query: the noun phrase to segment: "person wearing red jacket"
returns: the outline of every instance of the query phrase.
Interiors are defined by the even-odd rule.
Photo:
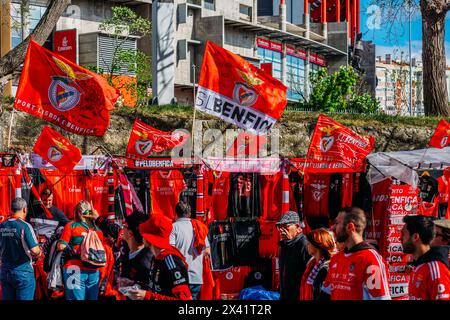
[[[433,247],[430,245],[435,235],[434,218],[421,215],[415,215],[413,216],[405,216],[404,221],[405,225],[402,229],[402,244],[404,253],[412,254],[414,260],[412,264],[413,268],[410,277],[408,292],[410,300],[450,300],[450,274],[448,262],[448,247],[441,246]]]
[[[334,226],[337,243],[345,243],[345,248],[331,257],[328,274],[323,284],[321,293],[319,300],[391,300],[388,279],[388,269],[384,260],[372,245],[364,241],[363,234],[366,227],[366,216],[363,210],[356,207],[346,208],[339,212]]]
[[[189,287],[188,266],[181,252],[175,247],[170,244],[169,240],[172,229],[172,220],[161,214],[153,214],[147,221],[139,226],[139,230],[144,240],[145,245],[149,247],[153,254],[150,270],[150,280],[148,290],[138,289],[133,289],[128,291],[128,296],[133,300],[192,300],[192,296]]]

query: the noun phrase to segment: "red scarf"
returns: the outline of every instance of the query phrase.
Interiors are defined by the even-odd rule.
[[[206,245],[205,240],[208,234],[208,227],[202,222],[196,219],[191,219],[194,235],[194,247],[197,251],[199,255],[204,249]]]

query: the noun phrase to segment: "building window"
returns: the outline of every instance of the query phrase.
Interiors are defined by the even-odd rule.
[[[204,8],[207,9],[215,11],[215,0],[204,0]]]
[[[18,45],[22,42],[22,38],[23,26],[22,21],[20,3],[11,3],[11,39],[12,49]],[[42,6],[30,5],[29,8],[29,18],[28,33],[30,33],[34,30],[42,16],[44,15],[46,8]]]
[[[246,5],[240,4],[239,6],[240,18],[247,21],[251,21],[252,12],[252,8],[251,7]]]

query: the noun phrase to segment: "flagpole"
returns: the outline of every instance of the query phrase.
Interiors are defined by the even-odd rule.
[[[195,85],[196,81],[195,76],[195,70],[196,68],[195,64],[192,64],[193,74],[193,94],[194,110],[192,126],[192,134],[191,153],[191,154],[194,160],[195,156],[194,145],[195,136],[195,132],[194,128],[196,119],[196,112],[197,110],[195,106],[196,102],[196,92]]]
[[[13,121],[15,112],[16,110],[13,108],[10,119],[10,122],[8,136],[8,143],[7,148],[9,151],[10,147],[11,137]]]

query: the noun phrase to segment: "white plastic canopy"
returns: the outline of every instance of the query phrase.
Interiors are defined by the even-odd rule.
[[[367,156],[367,160],[370,164],[369,171],[369,180],[372,185],[383,180],[387,177],[392,177],[397,179],[414,187],[418,185],[419,177],[417,171],[420,168],[438,169],[450,166],[450,147],[440,149],[432,148],[408,151],[388,152],[384,152],[374,153]]]

